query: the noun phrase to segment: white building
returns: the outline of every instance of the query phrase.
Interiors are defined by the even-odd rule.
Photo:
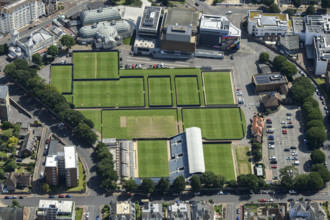
[[[186,128],[186,132],[187,152],[188,156],[189,172],[190,174],[199,173],[204,173],[205,171],[205,166],[203,149],[202,138],[201,129],[197,127]]]
[[[323,35],[321,36],[315,36],[313,39],[313,43],[314,61],[315,75],[319,75],[326,74],[327,72],[328,66],[328,62],[330,59],[330,35]]]
[[[65,146],[64,149],[64,156],[65,168],[65,172],[66,186],[70,187],[74,187],[78,185],[79,174],[78,163],[78,156],[76,152],[75,146]]]
[[[260,10],[250,10],[248,14],[248,33],[257,37],[262,37],[266,35],[272,35],[274,36],[279,35],[283,36],[286,35],[289,30],[289,18],[288,14],[272,13],[264,13]]]
[[[75,218],[75,202],[73,201],[67,201],[47,200],[41,200],[40,199],[38,208],[37,213],[38,220],[74,220]]]
[[[290,205],[289,209],[289,213],[290,219],[297,219],[316,220],[323,220],[327,219],[326,216],[325,212],[318,202],[309,202],[311,203],[305,202],[291,202]]]
[[[39,0],[16,0],[10,2],[10,3],[1,8],[0,31],[2,33],[8,33],[14,29],[20,29],[28,25],[37,20],[40,16],[45,15],[45,5],[43,1]]]

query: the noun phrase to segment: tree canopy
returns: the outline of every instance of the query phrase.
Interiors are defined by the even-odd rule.
[[[326,157],[325,153],[320,150],[315,150],[311,153],[310,157],[313,163],[317,164],[321,163],[319,164],[323,164],[325,162],[326,158]]]
[[[197,175],[193,175],[195,176],[192,176],[191,181],[191,185],[193,193],[194,192],[199,192],[201,187],[201,184],[200,179]]]
[[[255,175],[251,174],[242,174],[244,175],[239,175],[237,178],[237,183],[239,187],[244,187],[254,191],[256,191],[258,187],[258,179]]]
[[[76,44],[75,40],[72,36],[68,35],[65,35],[61,37],[60,41],[62,45],[68,48],[70,48]]]
[[[308,8],[306,10],[306,15],[314,15],[315,13],[315,7],[312,5],[308,6]]]
[[[306,138],[308,142],[308,144],[312,146],[315,149],[320,148],[321,144],[326,140],[326,134],[324,130],[324,129],[317,127],[313,127],[307,130]]]
[[[321,6],[322,8],[326,8],[330,7],[330,0],[321,0]]]
[[[298,8],[302,5],[302,0],[293,0],[292,2],[295,7]]]
[[[33,55],[32,58],[32,62],[37,65],[42,65],[42,58],[40,54],[38,53],[37,53]]]
[[[290,80],[297,72],[298,71],[296,66],[292,63],[288,61],[286,61],[282,64],[281,69],[281,73],[282,73],[288,77]]]
[[[131,178],[127,180],[125,180],[123,185],[126,191],[126,192],[135,193],[138,188],[138,186],[135,181]]]
[[[283,63],[287,61],[287,58],[285,56],[279,55],[277,56],[275,56],[273,60],[273,63],[272,63],[275,70],[280,71]]]
[[[181,193],[185,188],[185,178],[182,176],[178,176],[180,177],[175,178],[173,182],[172,187],[175,193]]]
[[[324,182],[321,176],[318,172],[312,172],[308,175],[309,181],[309,189],[311,190],[315,190],[322,189],[324,186]]]
[[[146,194],[148,194],[154,192],[154,188],[155,188],[154,182],[150,179],[148,178],[144,178],[142,181],[141,188],[142,192]]]
[[[162,177],[158,182],[156,186],[156,190],[162,194],[168,191],[170,187],[170,183],[168,178]]]
[[[270,13],[280,13],[281,11],[278,6],[278,5],[274,3],[269,6],[267,11]]]
[[[259,54],[259,60],[261,63],[265,63],[268,62],[269,58],[269,54],[267,52],[263,52]]]
[[[293,99],[299,102],[303,102],[306,98],[314,94],[314,88],[310,80],[306,77],[297,77],[293,82],[293,84],[290,90],[290,94]]]
[[[53,45],[52,45],[48,48],[47,53],[47,54],[53,57],[54,58],[58,55],[59,51],[57,46]]]
[[[312,167],[312,171],[318,172],[321,176],[324,182],[329,182],[330,180],[330,173],[326,167],[325,168],[324,164],[313,164]]]

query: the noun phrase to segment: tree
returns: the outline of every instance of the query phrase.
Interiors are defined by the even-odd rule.
[[[12,148],[16,148],[16,147],[18,143],[18,138],[14,136],[10,137],[8,141],[7,146]]]
[[[281,68],[281,72],[285,75],[290,79],[292,79],[292,76],[296,74],[297,72],[298,71],[296,66],[292,63],[288,61],[287,61],[283,63]]]
[[[40,54],[38,53],[37,53],[33,55],[32,58],[32,62],[37,65],[42,65],[42,58]]]
[[[27,61],[25,59],[19,58],[21,59],[16,59],[14,62],[16,69],[17,70],[27,70],[29,69],[29,65]]]
[[[92,145],[93,144],[95,143],[97,139],[97,135],[93,132],[87,124],[81,122],[73,129],[73,133],[77,138],[84,139],[87,143]]]
[[[258,179],[255,175],[251,174],[242,174],[244,175],[239,175],[237,178],[237,183],[239,187],[242,187],[247,188],[251,190],[256,191],[258,187]]]
[[[2,179],[6,178],[6,175],[4,170],[0,168],[0,179]]]
[[[307,130],[313,127],[319,127],[325,130],[324,124],[323,121],[319,120],[311,120],[312,121],[308,121],[306,124],[306,126]]]
[[[312,172],[308,175],[309,181],[309,189],[314,190],[320,189],[324,187],[324,183],[322,178],[320,174],[317,172]]]
[[[17,169],[17,165],[15,161],[16,160],[10,159],[9,159],[5,162],[4,167],[5,171],[7,172],[11,172],[15,171],[16,167]]]
[[[2,129],[5,130],[9,129],[14,127],[13,124],[7,121],[3,121],[2,124]]]
[[[201,187],[201,184],[200,179],[197,175],[193,175],[195,176],[192,176],[191,181],[191,185],[193,193],[194,192],[199,192]]]
[[[295,177],[293,183],[294,181],[294,188],[298,190],[304,190],[308,189],[309,181],[308,175],[306,174],[300,174]]]
[[[290,94],[291,96],[295,101],[302,102],[308,97],[313,95],[314,91],[314,88],[310,80],[306,77],[297,77],[293,82],[293,84],[290,90]]]
[[[315,14],[315,7],[312,5],[308,6],[308,8],[306,10],[306,15],[311,15]]]
[[[162,5],[166,7],[168,6],[169,2],[169,0],[162,0]]]
[[[124,185],[123,185],[126,191],[127,192],[131,193],[135,193],[138,187],[138,185],[136,183],[133,179],[133,178],[128,179],[130,180],[124,180]]]
[[[302,5],[302,0],[293,0],[292,2],[295,7],[298,8]]]
[[[267,6],[269,6],[273,4],[274,4],[274,0],[263,0],[263,4]]]
[[[311,153],[310,157],[313,163],[316,164],[323,164],[325,162],[326,158],[326,157],[325,153],[320,150],[315,150]]]
[[[312,147],[316,149],[320,147],[320,146],[326,139],[326,133],[324,129],[317,127],[313,127],[307,130],[306,138],[308,142]]]
[[[287,9],[283,12],[286,13],[291,17],[294,16],[295,12],[295,10],[293,9],[289,9],[291,8]]]
[[[52,45],[48,48],[47,53],[47,54],[53,57],[54,58],[58,55],[59,51],[58,52],[58,47],[54,45]]]
[[[281,181],[281,185],[288,189],[291,189],[294,185],[294,183],[292,177],[288,175],[284,175],[283,177],[282,175]]]
[[[218,176],[217,174],[212,185],[213,188],[222,188],[225,183],[226,183],[226,178],[222,175],[219,174]]]
[[[68,48],[70,48],[76,44],[75,40],[72,36],[68,35],[65,35],[61,37],[60,41],[62,45]]]
[[[159,181],[156,186],[156,190],[162,194],[168,191],[170,187],[170,183],[168,178],[162,177]]]
[[[318,172],[321,176],[324,182],[329,182],[330,180],[330,173],[326,167],[325,168],[324,164],[313,164],[312,167],[312,171]]]
[[[216,178],[216,176],[213,172],[209,171],[205,171],[207,172],[204,172],[201,176],[200,180],[203,185],[204,183],[204,187],[207,188],[211,188]]]
[[[154,192],[154,183],[151,179],[147,178],[146,178],[142,180],[141,189],[143,193],[148,194]]]
[[[178,176],[180,177],[175,178],[172,185],[174,192],[178,194],[182,192],[185,188],[185,178],[182,176]]]
[[[321,6],[322,8],[326,8],[330,7],[330,0],[321,0]]]
[[[12,206],[13,208],[18,207],[20,207],[20,205],[18,201],[17,200],[13,200],[12,202]]]
[[[282,67],[282,64],[287,61],[287,58],[285,56],[279,55],[277,56],[275,56],[274,60],[273,58],[273,63],[272,63],[274,68],[276,69],[274,70],[280,71]]]
[[[272,4],[269,6],[267,11],[270,13],[280,13],[281,12],[278,6],[276,5],[278,4],[273,4],[275,3]]]
[[[306,117],[307,119],[307,121],[316,120],[322,120],[323,118],[323,116],[319,108],[314,108],[310,110]]]
[[[42,193],[46,193],[49,192],[50,186],[49,188],[49,184],[45,183],[43,183],[41,188],[42,192]]]
[[[259,57],[259,61],[262,63],[264,63],[268,62],[269,58],[269,54],[267,52],[264,52],[260,53]]]

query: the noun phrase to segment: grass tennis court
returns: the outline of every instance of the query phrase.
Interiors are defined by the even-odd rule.
[[[138,161],[139,177],[168,177],[169,175],[167,145],[166,141],[138,141]]]
[[[73,103],[72,100],[72,95],[63,95],[67,101],[69,103]]]
[[[143,78],[123,78],[119,80],[103,81],[74,81],[74,86],[73,101],[76,107],[113,107],[144,106],[144,93]]]
[[[112,138],[114,137],[118,139],[147,138],[167,138],[172,136],[178,133],[177,126],[177,114],[176,109],[154,109],[150,110],[102,110],[102,122],[103,138]]]
[[[172,101],[171,86],[170,77],[149,77],[148,81],[149,95],[150,106],[162,106],[160,105],[166,106],[170,106],[172,105]]]
[[[206,171],[211,171],[218,175],[219,174],[225,176],[226,180],[235,180],[235,174],[232,155],[231,145],[229,144],[204,144],[203,147],[204,152],[205,168]]]
[[[249,152],[250,150],[248,146],[236,146],[235,148],[236,158],[238,169],[238,175],[245,174],[251,174],[251,162],[249,161],[250,157]]]
[[[51,68],[51,85],[52,85],[59,89],[60,92],[65,93],[71,93],[72,91],[72,86],[71,88],[72,82],[72,66],[70,65],[52,65]]]
[[[210,139],[240,139],[243,137],[242,122],[240,118],[240,108],[205,108],[203,109],[183,109],[183,122],[184,128],[197,127],[201,128],[203,138]]]
[[[97,131],[101,133],[101,110],[83,110],[81,111],[80,111],[85,117],[93,121],[94,123],[94,127]]]
[[[197,81],[197,77],[176,77],[175,80],[176,84],[177,100],[177,104],[180,105],[200,105],[199,94]]]
[[[205,90],[206,102],[207,105],[224,104],[234,104],[232,86],[230,74],[229,72],[203,72],[203,77]]]
[[[74,75],[74,79],[85,79],[106,78],[118,78],[118,52],[73,52]]]

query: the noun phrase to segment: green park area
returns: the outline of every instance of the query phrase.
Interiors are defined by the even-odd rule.
[[[149,100],[150,106],[171,106],[172,104],[172,95],[170,77],[149,77]]]
[[[52,65],[51,68],[51,84],[56,86],[56,87],[60,92],[65,93],[71,93],[72,91],[72,65]]]
[[[215,173],[216,175],[220,174],[224,176],[227,180],[235,180],[235,173],[234,169],[232,153],[231,146],[230,144],[204,144],[203,147],[204,152],[205,168],[206,171],[211,171]]]
[[[177,105],[200,105],[200,100],[197,77],[176,77],[175,79],[176,83],[177,99]]]
[[[169,175],[169,167],[168,160],[167,145],[166,141],[138,141],[138,162],[139,176],[140,178],[147,177],[168,177]]]

